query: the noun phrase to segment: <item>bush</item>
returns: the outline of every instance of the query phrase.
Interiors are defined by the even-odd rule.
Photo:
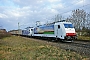
[[[12,35],[10,33],[4,32],[0,32],[0,39],[1,39],[5,37],[10,37]]]
[[[79,36],[89,36],[90,38],[90,29],[85,29],[87,30],[78,30],[77,33]]]

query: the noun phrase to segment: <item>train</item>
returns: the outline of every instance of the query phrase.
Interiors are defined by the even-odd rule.
[[[73,42],[73,40],[77,39],[77,37],[74,26],[72,26],[74,25],[70,22],[63,21],[65,22],[62,21],[58,21],[60,22],[56,22],[47,24],[40,25],[35,27],[31,27],[25,30],[18,30],[19,35],[27,36],[32,37],[46,38],[50,38],[52,40],[58,41],[56,40],[61,41],[65,41],[69,42],[67,41]],[[12,32],[12,34],[13,34],[13,33]],[[14,32],[14,34],[15,34],[15,33]]]

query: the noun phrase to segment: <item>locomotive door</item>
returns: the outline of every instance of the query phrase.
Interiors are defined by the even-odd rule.
[[[57,37],[61,39],[62,39],[62,27],[61,29],[60,25],[58,25],[57,33]]]

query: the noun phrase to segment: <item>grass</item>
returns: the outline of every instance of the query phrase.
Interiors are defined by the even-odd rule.
[[[10,36],[12,37],[7,37],[2,39],[1,41],[0,39],[0,60],[89,60],[89,58],[84,56],[82,56],[74,52],[68,51],[58,48],[57,47],[48,45],[44,43],[39,42],[41,41],[36,41],[33,39],[27,39],[20,37],[14,36]]]
[[[90,36],[78,36],[78,40],[90,40]]]

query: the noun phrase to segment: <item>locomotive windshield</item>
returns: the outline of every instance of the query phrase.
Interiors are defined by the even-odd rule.
[[[64,24],[65,28],[74,28],[72,24]]]

